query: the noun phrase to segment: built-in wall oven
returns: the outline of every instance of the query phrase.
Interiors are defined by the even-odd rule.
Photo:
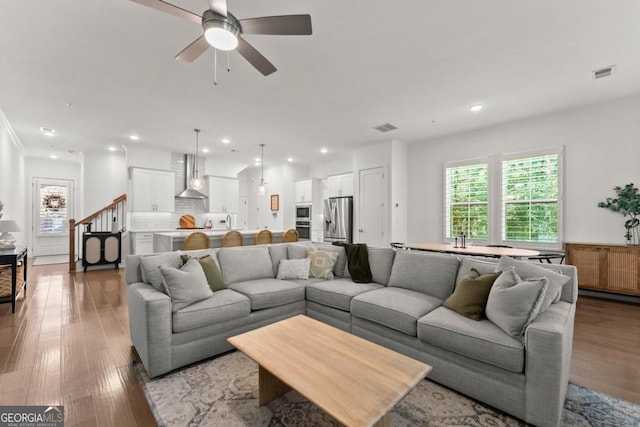
[[[296,230],[298,233],[300,241],[301,240],[310,240],[311,238],[311,221],[301,221],[297,220],[296,223]]]
[[[311,222],[312,216],[312,208],[311,204],[297,204],[296,207],[296,221],[304,221]]]

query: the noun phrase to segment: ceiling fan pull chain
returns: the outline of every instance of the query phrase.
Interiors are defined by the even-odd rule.
[[[227,72],[230,72],[230,51],[227,51]]]
[[[217,78],[217,49],[214,49],[214,85],[218,85]]]

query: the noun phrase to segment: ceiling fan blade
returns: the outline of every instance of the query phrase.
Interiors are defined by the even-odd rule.
[[[272,16],[244,19],[240,20],[242,28],[242,33],[247,34],[287,35],[308,35],[312,34],[311,20],[310,15],[286,15],[282,16]]]
[[[186,62],[192,62],[205,52],[210,46],[203,35],[197,39],[179,53],[174,59],[180,60]]]
[[[189,11],[161,0],[131,0],[135,2],[149,7],[178,17],[184,19],[194,22],[201,25],[202,20],[201,16],[193,13]]]
[[[242,38],[238,36],[238,45],[236,49],[241,55],[259,71],[265,76],[269,75],[277,70],[274,65],[270,62],[259,52],[252,46]]]
[[[209,5],[211,10],[214,12],[226,17],[227,15],[227,1],[225,0],[208,0]]]

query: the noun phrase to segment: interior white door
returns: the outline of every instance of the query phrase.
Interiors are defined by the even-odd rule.
[[[247,200],[246,196],[239,196],[238,201],[239,204],[237,224],[234,224],[234,228],[248,229],[248,209]]]
[[[384,183],[384,170],[380,167],[360,171],[359,181],[360,185],[359,190],[359,217],[357,233],[358,242],[365,243],[369,246],[376,247],[384,247],[387,245],[385,233],[386,227],[386,221],[384,197],[386,193]]]
[[[33,256],[52,255],[69,254],[68,222],[73,214],[74,181],[70,180],[39,178],[33,178],[33,217],[32,252]]]

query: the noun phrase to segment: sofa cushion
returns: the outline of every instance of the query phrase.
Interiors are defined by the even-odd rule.
[[[415,337],[417,333],[416,324],[418,319],[442,304],[442,300],[422,293],[407,289],[388,287],[383,287],[379,289],[357,295],[351,300],[351,315],[377,323]]]
[[[279,264],[282,259],[288,259],[288,244],[274,244],[269,246],[269,253],[271,258],[273,269],[273,277],[277,277]]]
[[[374,283],[356,283],[347,278],[340,278],[338,279],[311,284],[306,287],[306,299],[327,306],[339,309],[348,312],[350,309],[351,301],[354,296],[373,290],[382,288],[382,286]]]
[[[368,249],[369,263],[372,275],[373,282],[383,285],[388,285],[393,263],[395,256],[395,251],[390,248],[375,248],[369,247]]]
[[[173,315],[173,332],[182,332],[197,328],[248,316],[251,310],[249,298],[234,291],[229,289],[224,289],[214,293],[211,297],[192,304],[177,311]]]
[[[338,257],[337,253],[321,250],[312,247],[307,250],[307,257],[310,261],[310,267],[309,274],[311,277],[322,278],[332,280],[334,277],[333,269]]]
[[[294,279],[307,280],[309,276],[311,260],[308,257],[303,259],[291,259],[293,260],[283,259],[280,260],[276,278],[280,280],[287,280]]]
[[[447,308],[452,310],[464,316],[477,321],[483,317],[490,290],[494,282],[501,273],[494,273],[482,275],[473,267],[469,273],[458,282],[454,291],[445,301],[443,305]]]
[[[490,292],[485,311],[487,318],[510,335],[514,337],[522,337],[526,328],[539,314],[547,287],[548,279],[544,278],[523,280],[518,276],[513,267],[509,267],[496,279]]]
[[[159,266],[163,282],[166,292],[170,297],[172,302],[172,311],[174,312],[193,303],[210,297],[213,293],[208,283],[204,272],[198,260],[192,257],[179,269],[163,265]]]
[[[256,245],[258,246],[237,247],[219,248],[218,258],[226,285],[244,281],[275,277],[273,270],[272,262],[268,246]]]
[[[169,252],[161,254],[144,256],[140,258],[142,278],[144,282],[152,285],[157,290],[166,293],[166,291],[163,286],[161,273],[158,266],[163,265],[179,269],[183,264],[179,253],[175,252]]]
[[[459,264],[459,260],[456,256],[409,250],[407,251],[398,251],[395,256],[388,286],[407,289],[423,293],[444,301],[448,296],[452,293]]]
[[[548,285],[544,299],[542,303],[541,312],[546,310],[551,304],[559,301],[561,296],[562,289],[566,283],[570,281],[571,277],[562,274],[529,262],[517,260],[506,256],[501,257],[497,267],[497,271],[503,271],[510,267],[514,267],[517,274],[523,279],[533,279],[543,277],[548,278]]]
[[[280,280],[272,278],[262,279],[251,280],[232,284],[228,287],[246,296],[250,299],[252,311],[283,305],[305,299],[305,286],[289,281]]]
[[[460,315],[455,312],[444,307],[439,307],[419,319],[417,325],[417,336],[422,342],[446,349],[465,356],[514,372],[523,372],[525,355],[524,347],[522,341],[510,336],[497,326],[488,320],[475,321]]]
[[[213,292],[226,288],[226,286],[219,267],[214,257],[209,254],[198,257],[189,256],[191,255],[184,253],[180,256],[184,264],[190,259],[197,259],[201,266],[205,275],[208,284]]]

